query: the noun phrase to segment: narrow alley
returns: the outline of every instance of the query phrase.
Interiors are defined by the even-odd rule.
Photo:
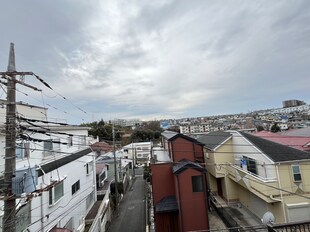
[[[138,172],[142,170],[137,170],[137,174],[132,186],[124,196],[124,197],[121,201],[119,206],[118,215],[114,216],[110,227],[108,231],[111,232],[128,231],[141,232],[146,230],[146,225],[145,220],[146,222],[145,201],[145,181],[142,175]]]

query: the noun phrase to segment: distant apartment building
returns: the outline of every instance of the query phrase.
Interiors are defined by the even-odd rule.
[[[282,102],[283,106],[283,108],[294,107],[303,105],[307,104],[303,101],[299,101],[301,100],[292,99],[294,100],[287,100]]]
[[[295,106],[283,108],[279,108],[263,111],[265,114],[270,113],[272,114],[283,113],[281,114],[286,113],[290,113],[298,111],[309,111],[310,109],[310,105],[306,104],[303,105]]]
[[[124,127],[133,127],[141,124],[142,122],[141,120],[137,119],[115,119],[111,121],[113,122],[112,123],[115,125],[116,125]]]
[[[180,133],[185,134],[196,134],[209,132],[211,127],[209,124],[198,124],[192,125],[194,124],[189,124],[187,125],[181,125],[179,126],[180,130]]]

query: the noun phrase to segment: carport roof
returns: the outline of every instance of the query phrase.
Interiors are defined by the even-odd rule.
[[[165,197],[158,202],[155,208],[156,208],[156,213],[162,213],[175,212],[179,210],[177,200],[175,196],[168,196],[166,197]]]

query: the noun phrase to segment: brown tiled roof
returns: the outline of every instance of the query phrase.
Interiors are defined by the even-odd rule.
[[[96,163],[96,173],[97,175],[101,173],[104,169],[104,167],[107,165],[103,163]]]
[[[112,145],[111,147],[108,143],[104,142],[97,142],[91,145],[90,146],[93,151],[101,151],[108,152],[112,151]]]

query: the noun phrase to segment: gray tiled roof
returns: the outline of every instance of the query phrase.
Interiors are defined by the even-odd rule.
[[[302,160],[310,160],[310,153],[308,152],[303,151],[290,147],[277,143],[252,135],[248,133],[240,132],[240,134],[244,136],[247,139],[254,145],[264,153],[272,160],[275,162],[295,161]]]
[[[231,134],[228,132],[218,131],[214,131],[216,132],[211,132],[198,138],[197,140],[201,143],[205,145],[207,147],[212,150],[216,148],[216,147],[222,143],[230,137],[231,137]]]
[[[201,172],[206,172],[206,169],[202,167],[202,166],[197,163],[195,163],[185,159],[184,159],[173,165],[172,170],[175,175],[177,175],[185,170],[189,168],[192,168]]]
[[[161,135],[166,138],[169,139],[173,137],[178,134],[177,132],[165,130],[164,133],[163,131]]]
[[[165,197],[158,202],[155,208],[156,209],[156,213],[163,213],[170,212],[174,212],[179,210],[177,200],[175,196],[169,196]]]
[[[179,133],[174,132],[170,131],[164,131],[162,134],[162,136],[166,138],[168,141],[172,141],[178,138],[182,138],[195,143],[198,144],[202,145],[201,143],[192,137]]]

